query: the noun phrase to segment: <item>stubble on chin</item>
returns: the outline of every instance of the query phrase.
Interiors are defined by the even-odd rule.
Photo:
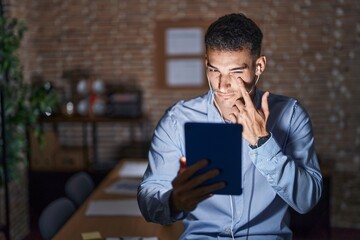
[[[236,99],[221,100],[219,99],[217,100],[216,101],[216,106],[220,112],[223,118],[228,119],[230,114],[232,113],[232,109],[235,103]]]

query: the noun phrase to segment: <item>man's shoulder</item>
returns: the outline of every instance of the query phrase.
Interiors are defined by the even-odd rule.
[[[279,108],[295,108],[298,104],[299,106],[299,102],[296,98],[288,96],[278,94],[270,93],[269,96],[268,101],[269,107],[270,109]]]
[[[202,95],[191,99],[185,100],[183,100],[179,101],[169,108],[169,111],[175,112],[179,111],[184,112],[190,111],[194,111],[206,113],[207,109],[208,97],[207,93]]]
[[[280,119],[284,120],[284,123],[289,123],[291,118],[297,118],[301,116],[304,117],[308,117],[308,114],[306,110],[296,98],[282,95],[274,94],[270,94],[268,100],[271,119],[275,120],[279,120]]]
[[[184,123],[190,121],[205,121],[207,114],[207,94],[196,97],[192,99],[186,100],[181,100],[177,102],[166,110],[164,114],[160,120],[158,124],[164,126],[166,125],[171,126],[183,126]]]
[[[269,102],[274,103],[272,104],[291,103],[295,103],[299,101],[293,97],[282,95],[278,94],[270,93],[269,98]]]
[[[177,102],[166,110],[160,122],[164,124],[167,122],[173,124],[171,125],[176,125],[180,124],[181,126],[184,122],[191,121],[198,121],[206,119],[208,108],[208,94],[203,94],[205,95],[200,96],[187,100],[182,100]]]

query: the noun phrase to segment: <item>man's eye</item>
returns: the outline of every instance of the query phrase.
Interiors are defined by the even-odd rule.
[[[231,75],[235,77],[240,77],[243,73],[243,71],[234,71],[236,72],[231,72]]]

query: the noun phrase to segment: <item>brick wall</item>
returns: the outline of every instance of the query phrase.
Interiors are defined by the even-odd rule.
[[[356,0],[318,0],[272,1],[222,0],[171,0],[167,1],[155,0],[108,0],[100,1],[82,0],[78,1],[62,0],[35,0],[29,1],[9,0],[14,14],[23,17],[26,21],[29,29],[21,52],[23,59],[25,78],[29,79],[36,74],[59,85],[63,84],[62,75],[64,71],[75,68],[90,69],[92,76],[102,78],[106,83],[135,81],[144,92],[144,111],[148,113],[153,128],[166,108],[180,99],[186,99],[201,94],[202,90],[169,90],[157,88],[154,61],[156,43],[154,33],[157,20],[166,20],[201,19],[208,22],[226,13],[241,11],[254,19],[264,31],[264,52],[268,60],[267,68],[260,81],[259,87],[275,93],[289,95],[299,99],[309,112],[312,118],[316,140],[316,147],[320,157],[322,166],[332,171],[332,226],[343,226],[360,227],[359,197],[349,200],[340,189],[344,186],[359,186],[360,182],[345,177],[360,171],[360,127],[358,120],[360,115],[359,100],[360,86],[357,82],[360,71],[358,66],[360,45],[360,3]],[[343,205],[353,213],[351,218],[341,218]],[[353,189],[358,197],[360,188]]]

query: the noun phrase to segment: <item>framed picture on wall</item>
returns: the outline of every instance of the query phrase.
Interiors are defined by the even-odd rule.
[[[203,21],[161,21],[157,22],[156,31],[156,57],[155,61],[156,67],[156,76],[158,80],[158,86],[161,88],[202,88],[207,86],[204,65],[204,56],[205,52],[204,43],[204,35],[207,27],[207,23]]]

